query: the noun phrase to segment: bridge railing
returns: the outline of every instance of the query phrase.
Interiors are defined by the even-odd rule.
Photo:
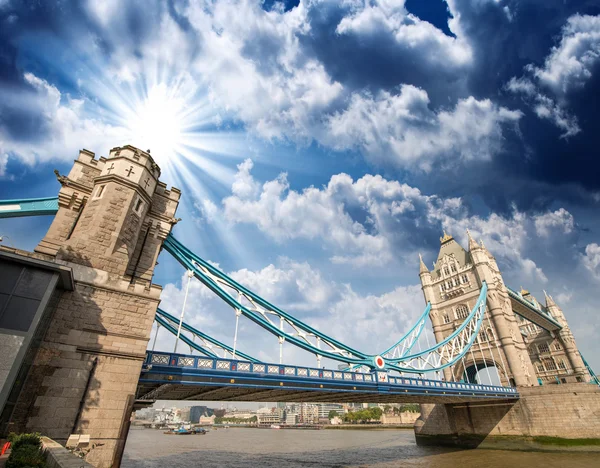
[[[221,372],[225,374],[241,373],[263,377],[304,379],[344,383],[353,383],[409,387],[422,387],[425,392],[428,388],[434,391],[446,391],[450,393],[472,392],[485,393],[497,395],[518,396],[516,388],[508,387],[442,381],[400,376],[392,376],[384,371],[374,371],[370,373],[362,373],[279,364],[259,363],[247,361],[205,357],[171,353],[149,351],[146,356],[145,365],[145,371],[149,371],[155,367],[176,369],[184,372],[202,370],[216,374]]]

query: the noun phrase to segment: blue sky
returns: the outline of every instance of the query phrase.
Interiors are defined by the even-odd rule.
[[[596,1],[523,0],[223,1],[0,1],[0,199],[54,195],[59,191],[52,169],[67,172],[81,147],[105,156],[111,147],[129,143],[150,149],[163,169],[163,181],[184,190],[175,235],[201,255],[284,309],[360,349],[375,353],[394,342],[424,307],[418,280],[418,252],[430,266],[437,254],[443,228],[464,244],[467,228],[494,253],[509,285],[528,288],[541,299],[545,288],[565,310],[579,346],[589,362],[600,369],[598,295],[600,284],[600,170],[596,111],[600,106],[600,7]],[[231,343],[235,316],[193,282],[188,318],[203,330]],[[50,224],[49,218],[0,220],[0,232],[11,245],[32,250]],[[183,269],[163,254],[155,279],[165,287],[162,307],[175,313],[181,308]],[[277,343],[242,320],[239,347],[272,362],[278,359]],[[309,359],[292,349],[284,350],[288,363]],[[170,347],[167,337],[159,337],[160,346]]]

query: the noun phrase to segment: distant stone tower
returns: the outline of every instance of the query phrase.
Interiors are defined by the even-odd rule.
[[[452,333],[464,320],[477,301],[483,280],[488,286],[486,316],[476,341],[462,363],[451,369],[444,369],[445,380],[473,380],[478,370],[493,366],[497,368],[502,383],[520,386],[537,386],[534,369],[520,331],[517,318],[512,310],[510,297],[494,258],[483,245],[478,244],[469,236],[469,251],[464,250],[452,237],[444,233],[441,239],[440,251],[432,273],[428,270],[422,260],[420,264],[420,277],[425,300],[432,303],[430,316],[436,341],[439,342]]]
[[[37,257],[71,267],[76,290],[61,292],[54,300],[53,315],[19,397],[10,423],[13,430],[38,431],[62,443],[73,433],[90,435],[92,448],[86,459],[97,467],[115,467],[119,465],[140,372],[162,287],[152,283],[154,268],[163,242],[177,221],[174,217],[181,193],[175,188],[169,190],[159,179],[161,171],[149,153],[130,146],[111,149],[108,158],[95,159],[94,153],[82,150],[68,176],[57,175],[62,186],[59,193],[59,209],[45,237],[36,248]]]

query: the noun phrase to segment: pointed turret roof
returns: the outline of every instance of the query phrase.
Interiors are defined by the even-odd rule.
[[[471,235],[469,230],[467,229],[466,231],[468,238],[469,251],[479,248],[479,246],[476,241],[475,241]]]
[[[546,308],[553,307],[551,306],[556,306],[556,304],[553,299],[552,296],[548,295],[546,291],[544,290],[545,299],[546,303]]]
[[[426,266],[424,262],[420,253],[419,252],[420,270],[419,272],[420,274],[425,273],[429,273],[429,271]]]
[[[439,262],[445,255],[449,255],[454,257],[458,262],[461,267],[469,263],[469,257],[467,251],[460,245],[456,241],[452,236],[448,234],[444,231],[444,235],[440,239],[441,245],[439,253],[434,267],[436,270],[439,269]]]

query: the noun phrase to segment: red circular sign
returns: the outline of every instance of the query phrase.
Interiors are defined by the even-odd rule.
[[[375,359],[375,363],[378,368],[383,368],[385,364],[385,363],[384,359],[380,356],[376,356]]]

